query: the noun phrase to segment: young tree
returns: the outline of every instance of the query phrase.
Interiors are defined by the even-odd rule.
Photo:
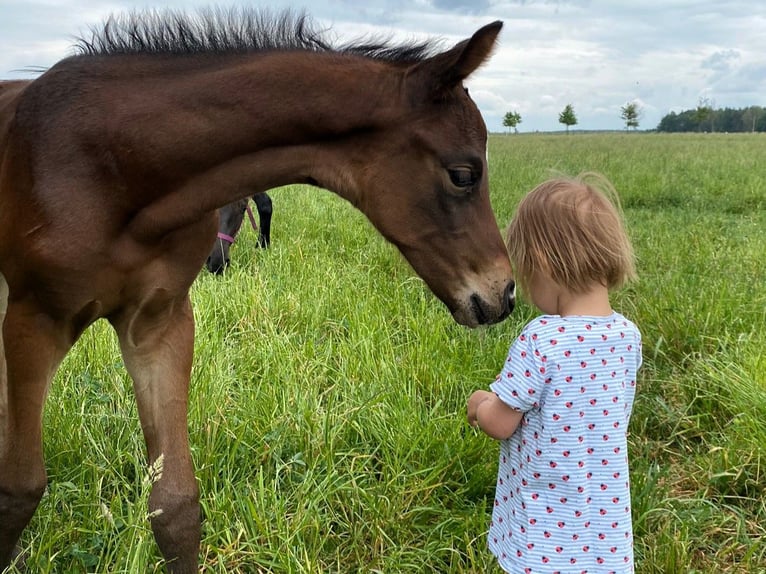
[[[641,115],[641,111],[638,104],[635,102],[627,102],[621,109],[621,117],[625,122],[626,126],[626,130],[632,128],[635,130],[639,125],[639,120]]]
[[[505,114],[503,122],[504,126],[517,132],[516,126],[522,122],[521,117],[519,113],[515,111],[510,111]]]
[[[567,134],[569,133],[569,127],[577,124],[578,122],[572,104],[567,104],[563,111],[559,115],[559,123],[565,124],[566,128]]]
[[[703,123],[709,119],[711,120],[711,131],[715,131],[713,122],[714,112],[714,105],[707,97],[700,97],[695,113],[695,119],[698,124],[698,131],[702,132]]]

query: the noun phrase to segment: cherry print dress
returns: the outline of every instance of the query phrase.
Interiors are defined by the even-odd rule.
[[[489,547],[505,571],[516,573],[633,573],[633,545],[627,451],[627,428],[635,394],[636,374],[641,364],[641,336],[635,325],[617,312],[607,317],[542,315],[528,324],[512,345],[503,368],[491,388],[503,402],[525,414],[515,434],[501,442],[500,460],[493,513],[488,537]]]

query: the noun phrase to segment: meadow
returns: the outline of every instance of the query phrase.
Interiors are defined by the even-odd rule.
[[[523,302],[505,323],[472,331],[458,326],[397,253],[356,210],[328,192],[297,186],[272,191],[275,212],[271,249],[257,250],[255,232],[244,230],[233,250],[233,265],[223,278],[201,273],[192,290],[197,327],[189,428],[204,512],[202,558],[205,573],[497,573],[485,539],[494,492],[497,444],[465,424],[465,402],[471,391],[494,380],[514,335],[536,311]],[[489,142],[491,194],[499,225],[506,225],[521,195],[552,174],[596,170],[616,184],[637,254],[640,281],[615,294],[612,305],[635,321],[644,335],[644,362],[631,427],[630,445],[637,573],[766,573],[766,250],[766,137],[753,134],[618,134],[492,135]],[[130,573],[163,571],[149,526],[146,506],[152,475],[147,468],[131,385],[109,326],[101,321],[87,331],[59,370],[46,405],[44,435],[49,487],[23,539],[30,573]]]

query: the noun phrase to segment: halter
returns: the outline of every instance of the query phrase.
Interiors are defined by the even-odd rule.
[[[218,238],[227,242],[231,245],[235,242],[235,237],[218,231],[217,236]]]
[[[233,245],[236,239],[239,229],[233,236],[220,232],[216,233],[218,238],[227,242],[231,245]],[[249,202],[246,205],[246,212],[249,218],[252,227],[254,231],[258,230],[257,224]]]

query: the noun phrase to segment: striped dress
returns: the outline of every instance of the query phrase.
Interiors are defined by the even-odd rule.
[[[530,322],[512,345],[502,371],[490,388],[509,406],[525,413],[518,430],[501,444],[495,502],[488,537],[489,547],[505,571],[516,573],[633,573],[633,546],[627,448],[627,430],[636,387],[636,374],[641,364],[641,335],[634,324],[617,312],[605,317],[545,315]]]

